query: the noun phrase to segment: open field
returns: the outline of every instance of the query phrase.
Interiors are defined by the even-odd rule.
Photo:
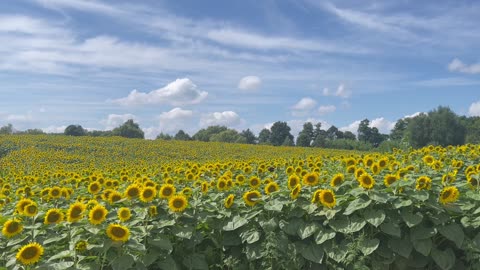
[[[478,269],[480,258],[480,200],[479,187],[480,165],[480,145],[441,148],[432,146],[407,152],[396,150],[392,153],[369,153],[310,148],[171,141],[148,141],[131,139],[52,136],[14,136],[0,136],[0,263],[10,269]]]

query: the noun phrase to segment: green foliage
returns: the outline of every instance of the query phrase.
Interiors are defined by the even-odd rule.
[[[12,124],[8,124],[6,125],[1,127],[0,130],[0,135],[8,135],[13,134],[13,128]]]
[[[128,119],[125,123],[118,127],[112,130],[112,135],[117,136],[128,138],[137,138],[144,139],[144,133],[140,128],[138,124],[133,121],[133,119]]]
[[[191,140],[191,138],[187,133],[182,130],[180,130],[175,134],[174,139],[175,140],[183,141],[187,141]]]
[[[65,128],[64,135],[71,136],[84,136],[88,133],[87,132],[81,125],[70,125]]]
[[[274,123],[270,129],[271,133],[269,141],[271,145],[276,146],[283,145],[283,144],[287,139],[293,142],[293,135],[289,134],[291,129],[286,122],[278,121]]]

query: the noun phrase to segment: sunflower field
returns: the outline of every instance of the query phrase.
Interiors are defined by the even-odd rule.
[[[0,138],[0,269],[297,269],[480,269],[480,145],[468,145],[444,148],[430,146],[422,149],[384,153],[359,152],[293,147],[254,146],[234,144],[82,137],[10,135]]]

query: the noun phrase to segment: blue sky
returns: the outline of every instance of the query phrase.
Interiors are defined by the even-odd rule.
[[[0,126],[11,122],[16,129],[41,128],[49,132],[63,131],[68,124],[79,124],[88,129],[112,129],[131,117],[140,123],[149,139],[161,132],[173,134],[182,129],[192,134],[202,127],[219,124],[240,130],[250,128],[256,132],[278,120],[288,121],[295,136],[305,121],[322,122],[325,128],[333,124],[341,129],[355,131],[359,121],[366,118],[383,132],[388,133],[398,119],[445,105],[461,115],[480,115],[480,15],[480,1],[352,1],[279,0],[251,1],[182,1],[18,0],[0,1]]]

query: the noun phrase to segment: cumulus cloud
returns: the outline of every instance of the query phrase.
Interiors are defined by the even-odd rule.
[[[142,105],[165,104],[165,103],[177,106],[189,104],[196,104],[201,102],[207,97],[208,93],[204,91],[200,91],[194,83],[189,78],[185,78],[181,79],[178,79],[162,88],[146,93],[134,90],[126,97],[114,100],[112,102],[123,105]]]
[[[389,134],[392,129],[394,128],[396,121],[394,122],[392,122],[382,117],[374,119],[370,122],[370,127],[376,127],[379,131],[380,133],[385,134]]]
[[[297,110],[310,110],[314,108],[316,106],[317,102],[313,99],[309,97],[304,97],[293,106],[292,109]]]
[[[347,131],[353,132],[351,133],[357,134],[358,127],[361,121],[359,120],[357,120],[346,126],[341,127],[338,129],[344,132]]]
[[[336,108],[336,106],[332,105],[327,105],[325,106],[320,106],[318,109],[318,111],[320,115],[324,115],[330,113],[335,112]]]
[[[449,63],[448,68],[449,70],[453,72],[458,72],[472,74],[480,74],[480,63],[479,63],[468,65],[464,63],[459,59],[457,58],[455,58]]]
[[[106,119],[100,121],[100,123],[104,125],[105,126],[105,130],[111,130],[121,125],[130,119],[137,120],[136,116],[132,114],[109,114]]]
[[[404,116],[404,120],[406,118],[412,118],[417,116],[421,114],[423,112],[415,112],[415,113],[408,115]]]
[[[241,79],[238,84],[238,88],[242,90],[254,90],[258,89],[261,85],[262,82],[260,78],[256,76],[246,76]]]
[[[204,115],[202,117],[200,120],[200,125],[201,127],[205,127],[215,125],[221,125],[229,127],[236,126],[242,123],[242,119],[240,117],[236,112],[230,111],[225,111],[223,112],[216,112]]]
[[[171,132],[176,131],[185,127],[188,121],[190,121],[193,116],[193,111],[189,110],[185,110],[177,107],[169,111],[161,113],[159,117],[161,131],[167,133]]]
[[[471,116],[480,116],[480,101],[478,101],[473,103],[472,103],[469,108],[468,113]]]
[[[334,96],[344,98],[349,98],[351,95],[351,91],[347,89],[346,88],[344,84],[343,83],[339,85],[336,91],[331,91],[330,89],[326,88],[323,89],[322,94],[325,96]]]

